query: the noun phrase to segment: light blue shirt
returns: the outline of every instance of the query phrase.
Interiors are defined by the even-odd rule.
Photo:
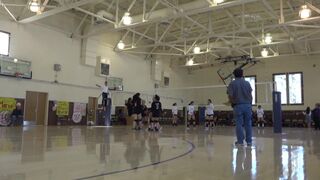
[[[252,89],[249,82],[245,81],[245,79],[243,78],[237,78],[231,82],[228,87],[227,94],[232,97],[233,97],[234,101],[233,103],[236,104],[252,104]]]

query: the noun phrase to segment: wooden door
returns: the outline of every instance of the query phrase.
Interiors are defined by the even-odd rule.
[[[96,122],[96,112],[98,108],[98,98],[96,97],[89,97],[88,104],[88,117],[87,115],[88,119],[86,120]]]
[[[46,119],[47,109],[48,95],[49,94],[40,92],[38,93],[37,106],[37,113],[36,124],[39,125],[45,125]]]
[[[25,120],[28,121],[32,122],[32,124],[39,125],[45,125],[46,119],[47,109],[48,93],[38,92],[27,91],[26,93],[25,110]]]
[[[37,117],[36,118],[37,106],[37,92],[28,91],[26,92],[25,109],[25,113],[24,111],[25,116],[25,120],[28,121],[35,122]]]

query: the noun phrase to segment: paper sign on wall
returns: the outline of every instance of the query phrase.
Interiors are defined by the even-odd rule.
[[[69,102],[62,101],[58,101],[57,106],[56,115],[59,116],[68,116],[69,114]]]
[[[13,98],[6,98],[0,97],[0,111],[11,111],[15,109],[16,105],[16,100]]]

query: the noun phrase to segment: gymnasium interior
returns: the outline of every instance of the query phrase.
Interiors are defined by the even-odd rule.
[[[320,106],[320,85],[317,78],[320,74],[320,1],[316,0],[0,0],[0,176],[0,180],[67,180],[71,179],[118,180],[170,180],[247,179],[314,180],[320,179],[320,132],[317,128],[318,119],[307,119],[308,115]],[[233,71],[238,68],[243,69],[245,79],[252,87],[252,122],[253,140],[252,145],[236,146],[235,114],[228,101],[227,87],[234,80]],[[144,114],[140,130],[133,129],[135,121],[128,110],[128,100],[138,93],[148,112],[154,100],[154,95],[159,95],[162,109],[159,119],[161,131],[148,131],[149,113]],[[214,107],[214,127],[205,129],[207,99],[211,99]],[[187,128],[188,116],[188,105],[194,101],[196,127]],[[257,118],[258,105],[264,109],[264,124],[260,127]],[[107,81],[108,92],[107,105],[103,105],[103,94],[100,88]],[[172,105],[177,104],[177,126],[172,126]]]

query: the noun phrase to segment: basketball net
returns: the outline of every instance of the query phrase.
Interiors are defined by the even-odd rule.
[[[16,72],[15,75],[16,78],[22,78],[22,74],[18,72]]]

